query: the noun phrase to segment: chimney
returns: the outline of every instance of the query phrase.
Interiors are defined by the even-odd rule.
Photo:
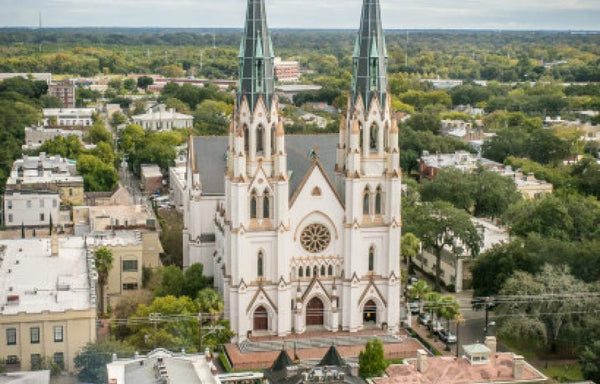
[[[489,348],[491,352],[491,357],[492,357],[496,354],[497,348],[496,349],[497,344],[496,337],[492,336],[487,336],[484,342],[485,346]]]
[[[427,369],[427,353],[424,349],[419,349],[417,352],[417,370],[421,373],[425,373]]]
[[[58,256],[59,250],[58,238],[55,232],[52,234],[51,241],[51,256]]]
[[[513,359],[513,375],[514,379],[520,379],[523,377],[525,361],[524,362],[524,357],[519,355],[515,355]]]

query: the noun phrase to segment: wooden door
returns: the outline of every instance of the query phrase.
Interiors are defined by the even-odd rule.
[[[317,325],[324,325],[324,304],[320,299],[315,297],[316,298],[311,299],[307,305],[306,312],[306,326]]]

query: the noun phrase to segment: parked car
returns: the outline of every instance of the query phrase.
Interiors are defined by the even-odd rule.
[[[409,306],[411,313],[411,314],[415,315],[419,314],[420,310],[420,307],[418,299],[417,301],[411,301],[409,302]]]
[[[445,330],[443,330],[439,332],[439,336],[441,340],[445,342],[447,344],[452,344],[457,342],[456,334],[455,336],[452,332]]]
[[[438,335],[440,332],[444,330],[444,328],[441,323],[441,322],[437,320],[429,323],[428,327],[430,331],[434,334]]]
[[[414,275],[409,275],[408,280],[408,284],[412,285],[413,284],[414,284],[420,280]]]
[[[419,320],[420,324],[425,325],[427,326],[430,322],[430,317],[429,313],[425,312],[421,312],[419,316]]]

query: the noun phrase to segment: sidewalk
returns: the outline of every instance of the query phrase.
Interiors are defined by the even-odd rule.
[[[456,349],[452,350],[454,346],[452,346],[450,351],[446,351],[446,344],[439,340],[439,339],[436,335],[432,338],[428,336],[430,333],[427,328],[419,323],[417,316],[413,316],[411,327],[416,333],[429,343],[435,348],[443,355],[450,356],[455,356],[455,350]]]

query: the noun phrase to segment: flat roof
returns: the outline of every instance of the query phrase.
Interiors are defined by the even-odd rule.
[[[51,256],[51,239],[45,238],[9,240],[0,240],[0,315],[14,315],[21,312],[30,313],[40,313],[44,311],[57,312],[63,312],[69,310],[87,310],[95,308],[95,285],[91,280],[88,265],[86,248],[82,237],[66,237],[58,239],[59,253],[55,256]],[[9,295],[18,299],[9,301]]]

